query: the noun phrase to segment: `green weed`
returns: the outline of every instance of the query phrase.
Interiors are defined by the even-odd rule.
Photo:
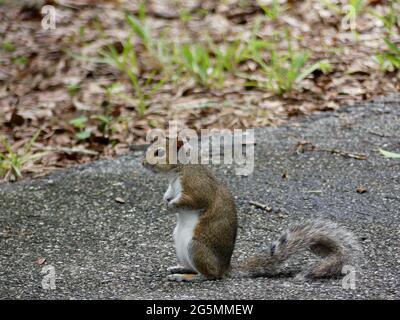
[[[387,51],[380,53],[376,54],[373,58],[380,66],[381,70],[385,72],[387,71],[392,72],[395,70],[400,69],[400,47],[399,47],[393,42],[387,38],[386,37],[385,42],[388,48]]]
[[[66,85],[67,89],[67,90],[70,97],[74,97],[79,91],[80,89],[80,85],[77,83],[70,83]]]
[[[400,159],[400,153],[396,153],[387,151],[382,149],[379,149],[380,152],[384,157],[396,159]]]
[[[269,60],[265,61],[262,56],[263,50],[252,50],[250,56],[260,67],[262,72],[266,77],[265,81],[257,81],[256,86],[264,87],[279,95],[286,93],[291,91],[296,83],[299,83],[316,70],[320,70],[324,73],[327,73],[331,71],[331,64],[326,60],[322,60],[312,64],[308,64],[310,57],[310,52],[302,50],[298,51],[294,50],[292,46],[292,40],[288,31],[286,34],[286,39],[288,42],[288,51],[281,53],[269,44],[268,48],[270,57]],[[264,45],[260,48],[264,49]]]
[[[370,11],[374,16],[378,17],[382,22],[385,28],[385,38],[384,40],[387,48],[373,56],[373,60],[379,64],[380,68],[383,72],[392,72],[396,70],[400,69],[400,48],[393,39],[395,38],[395,34],[400,31],[400,7],[395,5],[395,1],[390,1],[388,11],[382,15],[373,10]]]
[[[273,21],[277,21],[282,14],[283,14],[286,9],[286,8],[279,3],[279,0],[273,0],[271,5],[270,6],[266,6],[261,4],[258,5],[263,9],[265,15],[271,19]]]
[[[26,144],[17,150],[14,150],[7,138],[3,136],[0,139],[0,144],[5,151],[0,151],[0,176],[6,180],[14,180],[22,178],[22,172],[31,164],[38,160],[50,152],[36,152],[32,151],[32,146],[40,134],[40,129]]]
[[[12,42],[8,41],[4,41],[0,46],[1,49],[7,52],[14,52],[16,49],[15,45]]]
[[[85,140],[89,138],[91,136],[92,132],[86,128],[88,120],[89,119],[85,116],[80,116],[69,121],[69,122],[72,126],[78,130],[78,131],[75,135],[76,139],[79,140]]]

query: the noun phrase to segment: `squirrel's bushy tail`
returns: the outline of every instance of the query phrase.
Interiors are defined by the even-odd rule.
[[[288,230],[281,234],[280,238],[271,244],[270,248],[260,254],[250,258],[239,267],[240,272],[252,276],[272,276],[277,274],[282,263],[286,261],[290,256],[303,250],[308,250],[320,257],[319,261],[304,271],[306,277],[317,278],[339,276],[342,272],[343,266],[348,265],[354,266],[360,254],[360,247],[353,233],[331,221],[317,220],[292,226]]]

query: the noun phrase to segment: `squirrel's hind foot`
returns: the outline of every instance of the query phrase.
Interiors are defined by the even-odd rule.
[[[209,280],[215,280],[215,278],[210,278],[200,274],[184,274],[174,273],[176,274],[171,274],[167,276],[167,280],[169,281],[182,282],[201,282]]]

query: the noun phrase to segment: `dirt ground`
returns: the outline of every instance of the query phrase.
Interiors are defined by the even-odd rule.
[[[336,109],[342,105],[400,91],[400,78],[398,68],[383,70],[375,56],[388,50],[385,40],[389,38],[395,45],[399,43],[399,21],[395,19],[390,29],[379,16],[398,12],[398,1],[363,0],[360,8],[350,7],[358,1],[253,1],[249,0],[233,1],[144,1],[145,17],[140,21],[141,7],[139,1],[19,1],[17,6],[14,1],[2,1],[0,7],[0,151],[3,155],[0,176],[5,181],[46,174],[58,168],[114,156],[126,152],[131,145],[144,144],[147,130],[154,128],[165,128],[170,120],[179,120],[190,128],[237,128],[260,127],[282,124],[291,117]],[[174,56],[168,48],[184,44],[212,46],[222,47],[231,45],[239,51],[246,49],[252,44],[268,46],[259,50],[261,62],[253,57],[244,56],[231,68],[232,58],[222,73],[222,79],[204,84],[195,70],[182,68],[183,56]],[[308,51],[309,55],[305,68],[319,61],[329,61],[330,68],[325,73],[316,68],[286,92],[276,92],[264,84],[273,76],[263,73],[262,63],[270,63],[273,54],[281,57],[291,50],[295,52]],[[120,59],[128,42],[132,44],[130,64],[136,56],[135,66],[126,64],[119,67],[104,58],[104,54],[112,45]],[[127,13],[148,27],[148,38],[139,37],[127,22]],[[42,11],[45,4],[56,10],[56,29],[47,28],[47,11]],[[206,73],[216,71],[218,63],[206,68]],[[154,48],[163,48],[163,43],[168,51],[161,54]],[[210,61],[217,59],[214,51],[209,54]]]

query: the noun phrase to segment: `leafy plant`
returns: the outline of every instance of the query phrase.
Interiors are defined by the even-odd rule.
[[[237,41],[227,42],[218,46],[211,41],[209,41],[210,47],[212,52],[215,57],[217,65],[221,65],[222,69],[229,72],[235,71],[240,63],[248,59],[249,54],[247,52],[251,50],[249,45],[239,40],[235,40]]]
[[[322,71],[322,73],[326,74],[332,71],[332,67],[329,61],[327,60],[321,60],[305,68],[304,69],[296,78],[295,83],[299,83],[307,77],[313,73],[318,70]]]
[[[77,129],[79,130],[75,135],[76,139],[79,140],[84,140],[88,139],[91,135],[91,131],[86,129],[86,125],[88,121],[88,118],[85,116],[80,116],[69,121],[69,123]]]
[[[177,49],[179,57],[174,60],[179,62],[179,72],[183,74],[188,74],[194,78],[198,84],[208,88],[213,87],[219,88],[223,86],[226,76],[228,72],[235,73],[239,64],[248,59],[249,51],[247,44],[239,40],[228,42],[221,44],[217,44],[210,39],[208,39],[206,43],[184,44]]]
[[[198,43],[193,45],[187,44],[182,45],[181,50],[182,62],[182,66],[183,70],[193,76],[199,84],[204,86],[209,87],[216,81],[220,82],[223,81],[223,66],[217,63],[212,57],[212,53],[209,48],[201,44]],[[220,59],[222,58],[222,54],[220,51]]]
[[[102,52],[103,58],[104,56],[106,62],[114,66],[127,75],[130,80],[134,93],[134,94],[138,101],[137,108],[139,114],[143,115],[148,105],[147,101],[148,97],[156,91],[163,84],[165,80],[156,81],[155,86],[151,89],[150,93],[145,93],[145,87],[154,79],[151,77],[149,77],[145,84],[140,83],[139,73],[138,66],[138,62],[137,56],[132,43],[128,40],[123,43],[123,48],[121,53],[119,53],[114,46],[108,46],[106,50]]]
[[[379,64],[382,71],[389,71],[391,72],[397,69],[400,69],[400,47],[399,47],[393,42],[388,39],[385,39],[385,42],[388,48],[389,49],[385,52],[376,54],[373,58]]]
[[[40,130],[22,147],[14,150],[7,138],[3,136],[0,139],[0,145],[3,147],[4,151],[0,151],[0,176],[6,180],[10,179],[13,180],[18,179],[22,177],[22,173],[27,166],[33,163],[49,153],[45,151],[43,152],[36,152],[32,151],[32,146],[40,134]]]
[[[124,87],[122,83],[118,82],[115,82],[110,85],[108,85],[105,89],[105,94],[106,102],[105,109],[106,107],[106,112],[108,115],[111,111],[112,107],[112,100],[114,96],[118,96],[122,94],[123,94],[125,88]]]
[[[379,65],[381,70],[385,72],[387,71],[391,72],[397,69],[400,69],[400,47],[391,39],[395,38],[394,32],[395,33],[400,31],[400,12],[399,7],[395,6],[394,1],[390,1],[389,5],[389,9],[386,13],[381,15],[375,11],[372,11],[372,14],[377,17],[381,20],[386,30],[385,33],[385,38],[384,40],[388,50],[382,52],[378,52],[373,58]]]
[[[271,19],[273,21],[277,21],[280,16],[282,15],[285,10],[285,9],[279,2],[279,0],[273,0],[271,5],[270,6],[266,6],[261,4],[258,5],[263,9],[265,15]]]
[[[180,20],[184,23],[188,23],[192,18],[192,16],[189,10],[185,9],[183,9],[179,12]]]
[[[151,41],[151,37],[148,24],[146,22],[146,17],[145,6],[144,1],[141,1],[139,5],[138,15],[139,21],[134,17],[132,15],[128,15],[127,14],[126,19],[128,23],[132,29],[139,37],[143,42],[146,47],[150,50],[151,50],[151,46],[150,45]]]
[[[97,120],[99,124],[98,127],[99,131],[102,133],[105,138],[109,138],[112,134],[113,128],[112,129],[112,124],[113,120],[114,120],[112,116],[108,115],[100,114],[102,115],[95,115],[91,116],[91,119]]]
[[[348,5],[344,6],[343,11],[345,15],[345,16],[342,21],[342,24],[349,24],[351,30],[355,33],[357,28],[357,20],[365,5],[365,0],[350,0]]]
[[[399,28],[400,26],[400,8],[398,3],[396,7],[396,4],[397,0],[393,0],[395,1],[389,1],[388,6],[388,11],[383,14],[381,14],[375,10],[369,10],[370,13],[374,16],[378,18],[383,24],[385,28],[389,34],[392,33],[395,28]]]
[[[340,14],[342,11],[338,4],[334,3],[330,0],[323,0],[321,1],[326,8],[338,14]]]
[[[114,45],[110,45],[105,48],[107,49],[101,50],[100,54],[102,58],[101,61],[104,63],[112,65],[121,71],[130,71],[134,74],[138,74],[138,61],[137,57],[136,52],[133,45],[129,39],[122,43],[122,49],[121,54]]]
[[[350,7],[353,8],[349,11],[352,11],[352,14],[354,17],[355,18],[361,13],[365,5],[365,0],[350,0],[349,3]]]
[[[171,62],[170,60],[172,56],[171,47],[165,40],[160,37],[156,39],[152,36],[149,24],[146,19],[145,3],[143,0],[139,5],[138,18],[131,15],[126,15],[126,20],[131,29],[133,33],[137,35],[142,42],[147,52],[151,57],[154,63],[153,64],[156,69],[161,69],[165,71],[171,72]]]
[[[292,90],[295,84],[300,82],[315,71],[320,69],[323,73],[327,73],[331,71],[331,64],[326,60],[322,60],[310,65],[307,64],[310,58],[310,53],[307,51],[295,51],[292,46],[289,33],[287,32],[286,36],[288,43],[288,50],[282,54],[278,54],[278,51],[273,48],[270,48],[270,57],[268,61],[266,61],[261,56],[262,50],[253,50],[251,57],[254,61],[258,63],[262,71],[266,77],[265,81],[256,81],[258,86],[265,87],[274,92],[281,95]]]
[[[0,46],[0,48],[7,52],[12,52],[16,50],[16,48],[14,44],[12,42],[8,41],[4,41]]]
[[[28,58],[24,56],[15,56],[17,57],[13,57],[12,60],[13,63],[19,65],[24,65],[28,62]]]
[[[352,32],[356,34],[357,24],[357,20],[359,16],[364,9],[366,4],[365,0],[349,0],[347,4],[342,7],[337,3],[330,0],[322,0],[322,2],[326,8],[338,15],[344,16],[342,19],[342,25],[346,28],[350,28]]]
[[[156,65],[162,67],[164,71],[167,70],[165,61],[171,52],[163,40],[154,40],[151,35],[149,26],[146,20],[144,0],[139,5],[138,19],[128,14],[125,19],[133,31],[131,35],[121,42],[121,50],[114,45],[109,45],[100,51],[100,56],[95,57],[83,56],[69,52],[69,55],[81,60],[95,63],[108,64],[116,68],[129,78],[133,91],[133,95],[137,102],[137,112],[142,116],[147,109],[149,97],[153,94],[165,83],[167,76],[160,77],[156,76],[159,70],[154,71],[149,74],[145,75],[141,72],[138,62],[138,53],[131,40],[132,34],[135,34],[139,37],[148,53],[158,61]],[[80,140],[90,137],[88,131],[82,130],[76,135]],[[110,93],[106,89],[106,96]],[[109,116],[108,111],[105,116]]]
[[[80,85],[77,83],[70,83],[66,85],[67,89],[67,90],[70,97],[74,97],[78,92],[80,88]]]

